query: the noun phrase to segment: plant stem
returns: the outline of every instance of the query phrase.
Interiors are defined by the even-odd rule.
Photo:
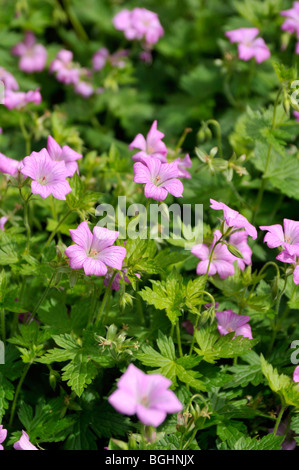
[[[86,32],[81,23],[75,14],[72,8],[71,9],[70,1],[68,0],[63,0],[63,6],[68,18],[74,29],[78,38],[86,42],[88,41],[88,37]]]
[[[66,219],[73,211],[73,209],[69,209],[66,213],[61,219],[58,223],[56,227],[49,237],[45,245],[45,248],[47,248],[56,234],[58,230],[61,225]]]
[[[21,131],[25,141],[26,147],[26,155],[28,156],[31,152],[31,136],[26,129],[22,112],[19,115],[19,122]]]
[[[24,202],[24,223],[26,230],[27,234],[26,243],[26,253],[29,253],[30,247],[30,233],[29,214],[29,206],[28,208],[29,201],[33,194],[31,193],[28,197],[27,199],[23,196],[21,187],[19,190],[20,195]]]
[[[176,325],[177,340],[178,344],[179,352],[180,357],[183,357],[182,344],[181,345],[180,329],[179,320],[177,320]]]
[[[31,318],[33,318],[36,313],[37,313],[39,308],[45,299],[51,286],[52,282],[53,279],[56,273],[54,272],[51,277],[46,289],[34,309],[33,309]]]
[[[18,398],[22,385],[28,372],[31,365],[31,363],[27,363],[20,378],[18,385],[15,392],[14,398],[11,409],[10,420],[9,419],[8,427],[11,427],[14,418],[15,410]]]
[[[220,158],[223,158],[222,144],[221,133],[221,127],[218,121],[213,119],[210,119],[205,123],[214,125],[216,131],[218,146],[219,154]]]
[[[102,301],[100,309],[96,318],[95,324],[97,325],[98,324],[100,320],[106,305],[107,300],[108,298],[111,294],[112,290],[111,291],[111,286],[115,276],[117,273],[117,271],[115,271],[112,276],[109,283],[108,287],[106,287],[105,293]]]
[[[286,407],[283,405],[282,404],[281,409],[277,418],[273,432],[274,435],[278,434],[277,433],[278,428],[282,418],[284,412]]]

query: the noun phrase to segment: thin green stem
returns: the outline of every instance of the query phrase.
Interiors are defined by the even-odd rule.
[[[117,273],[117,271],[115,271],[112,276],[109,283],[108,287],[106,287],[105,293],[102,301],[100,309],[96,318],[95,324],[98,324],[101,318],[105,308],[108,297],[111,295],[112,289],[111,291],[111,286],[115,276]]]
[[[47,248],[56,234],[58,230],[61,225],[66,219],[73,211],[72,209],[69,209],[66,213],[61,219],[58,223],[56,227],[49,237],[45,245],[45,248]]]
[[[53,279],[54,278],[56,273],[54,272],[51,277],[46,289],[38,302],[34,308],[32,312],[31,318],[38,312],[39,308],[47,296],[48,293],[52,283]]]
[[[12,427],[11,426],[13,422],[15,411],[16,406],[20,391],[21,391],[22,385],[28,372],[31,365],[31,363],[27,363],[20,378],[19,382],[16,389],[12,405],[11,410],[10,418],[9,420],[8,427]]]
[[[179,320],[177,320],[176,325],[177,340],[179,352],[180,357],[183,357],[183,354],[181,341],[180,332],[180,327]]]
[[[220,158],[223,158],[222,142],[221,133],[221,127],[218,121],[213,119],[211,119],[206,122],[207,124],[211,124],[215,127],[216,131],[218,146],[219,154]]]
[[[27,198],[27,199],[23,196],[21,187],[19,190],[20,195],[24,202],[24,223],[26,230],[27,235],[26,240],[26,253],[29,253],[30,247],[30,233],[31,235],[29,220],[29,202],[30,198],[34,195],[31,193]]]
[[[21,131],[25,141],[26,149],[26,155],[28,156],[31,152],[31,136],[29,132],[27,130],[24,123],[23,113],[21,112],[20,111],[19,118],[19,123]]]
[[[283,405],[282,404],[281,409],[278,416],[273,430],[273,434],[276,435],[277,433],[278,428],[282,418],[284,412],[286,407]]]
[[[66,13],[69,19],[69,20],[73,27],[79,39],[83,40],[85,42],[89,41],[88,40],[88,36],[86,32],[81,23],[74,12],[70,4],[70,0],[63,0],[63,6]]]

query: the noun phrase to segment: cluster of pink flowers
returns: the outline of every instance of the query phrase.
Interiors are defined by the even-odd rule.
[[[76,171],[78,172],[78,167],[77,160],[83,156],[66,145],[61,148],[50,135],[48,138],[47,149],[43,149],[39,152],[32,152],[30,156],[25,157],[21,162],[7,157],[4,155],[0,154],[0,172],[16,177],[20,173],[26,177],[31,178],[31,190],[33,194],[39,194],[42,198],[46,198],[52,194],[56,199],[65,200],[67,194],[71,192],[71,188],[66,178],[73,176]]]
[[[19,86],[16,80],[13,75],[2,67],[0,67],[0,81],[2,81],[5,87],[3,105],[9,109],[17,109],[19,110],[25,107],[29,103],[31,102],[37,105],[41,103],[42,99],[39,89],[33,90],[26,92],[21,92],[16,90],[19,90]]]
[[[91,83],[90,84],[91,71],[85,68],[83,68],[78,64],[73,61],[73,52],[63,49],[58,52],[55,59],[51,62],[49,71],[56,74],[57,80],[65,84],[73,86],[75,92],[86,98],[90,97],[94,93],[94,89]]]
[[[136,136],[129,146],[130,150],[136,149],[141,150],[132,156],[133,161],[135,161],[134,167],[134,182],[145,184],[145,194],[146,198],[151,198],[158,201],[164,201],[169,193],[176,197],[182,197],[184,186],[178,178],[191,178],[190,173],[185,169],[191,167],[192,163],[188,154],[184,159],[178,158],[175,161],[168,163],[167,158],[168,149],[162,140],[165,135],[157,129],[157,121],[154,121],[146,137],[146,139],[141,133]]]
[[[260,63],[268,59],[271,54],[269,49],[262,38],[258,37],[259,32],[259,28],[241,28],[226,32],[225,35],[229,38],[230,42],[234,43],[238,43],[238,54],[240,59],[246,61],[255,58],[256,62]]]
[[[228,249],[227,245],[223,243],[216,243],[222,238],[222,234],[218,229],[214,233],[213,241],[211,245],[201,244],[196,245],[191,249],[191,253],[202,260],[197,264],[197,274],[201,275],[205,274],[214,275],[218,273],[220,278],[224,279],[234,274],[235,270],[233,262],[237,261],[239,268],[244,271],[246,265],[251,265],[252,251],[247,242],[248,235],[255,239],[257,238],[257,232],[254,226],[243,216],[223,203],[210,199],[212,209],[217,210],[223,210],[224,219],[223,228],[223,233],[229,235],[228,244],[238,249],[244,258],[239,258],[233,255]],[[212,253],[212,258],[210,259]]]
[[[98,71],[105,67],[105,66],[108,62],[113,67],[123,68],[124,67],[126,63],[124,59],[128,56],[129,52],[129,51],[125,50],[121,50],[114,53],[115,54],[110,54],[109,50],[104,47],[100,49],[93,55],[92,61],[93,65],[93,70]]]
[[[126,371],[118,381],[117,386],[117,390],[112,393],[108,399],[109,403],[119,412],[130,416],[136,414],[138,418],[144,425],[158,427],[165,419],[168,413],[179,413],[183,408],[181,403],[173,392],[169,388],[172,383],[170,380],[159,374],[146,374],[132,364],[130,364]]]
[[[299,285],[299,221],[295,221],[288,219],[283,219],[283,228],[281,225],[277,224],[270,226],[261,226],[259,229],[267,231],[264,240],[268,247],[272,249],[278,247],[282,250],[276,258],[277,259],[285,263],[293,265],[293,279],[295,284]]]
[[[147,46],[157,43],[159,39],[164,33],[163,27],[161,25],[157,14],[144,8],[137,7],[130,11],[128,9],[124,9],[117,13],[113,19],[113,23],[116,29],[122,31],[128,40],[143,40]]]
[[[292,34],[295,33],[296,35],[297,41],[295,50],[296,54],[299,54],[299,2],[295,1],[292,8],[288,10],[285,10],[280,13],[283,17],[287,17],[281,27],[282,31],[287,31]]]
[[[16,442],[15,441],[14,446],[13,446],[15,450],[39,450],[30,442],[28,434],[27,434],[23,429],[21,438]],[[7,436],[7,430],[2,427],[4,426],[0,425],[0,450],[4,450],[4,448],[2,444],[5,440]]]
[[[28,31],[25,35],[24,41],[19,43],[13,47],[12,52],[15,55],[20,57],[19,65],[19,69],[27,73],[40,72],[44,69],[46,64],[47,58],[47,52],[46,48],[42,45],[36,43],[36,37],[32,32]]]

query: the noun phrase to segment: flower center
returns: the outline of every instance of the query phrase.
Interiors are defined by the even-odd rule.
[[[148,406],[149,408],[149,404],[150,404],[147,396],[143,396],[140,401],[140,405],[141,404],[147,408]]]
[[[91,249],[90,252],[90,256],[92,257],[96,257],[94,256],[98,255],[98,251],[95,249]]]
[[[150,154],[154,153],[154,148],[152,146],[148,146],[148,153]]]
[[[285,239],[285,240],[287,243],[291,243],[292,241],[291,237],[290,236],[286,236]]]
[[[39,178],[38,181],[40,184],[45,185],[47,184],[46,176],[43,176]]]
[[[231,329],[233,328],[228,327],[227,330],[229,333],[234,331],[236,330]]]

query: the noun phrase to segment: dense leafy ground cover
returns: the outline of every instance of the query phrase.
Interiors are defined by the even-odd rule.
[[[297,78],[298,72],[299,2],[276,0],[143,0],[46,0],[0,1],[0,79],[4,87],[0,117],[0,334],[0,449],[104,449],[259,449],[294,449],[299,441],[299,378],[297,353],[299,342],[298,312],[299,306],[299,228],[298,215],[299,183]],[[176,222],[168,211],[170,204],[191,205],[194,220],[196,205],[203,205],[202,239],[190,240],[191,225],[183,222],[183,237],[164,236],[162,220],[154,226],[156,237],[149,237],[150,223],[142,224],[141,205],[124,215],[118,209],[140,203],[149,217],[152,207],[158,205],[171,229]],[[100,204],[115,211],[116,227],[100,228]],[[123,230],[130,227],[140,234],[122,237]]]

